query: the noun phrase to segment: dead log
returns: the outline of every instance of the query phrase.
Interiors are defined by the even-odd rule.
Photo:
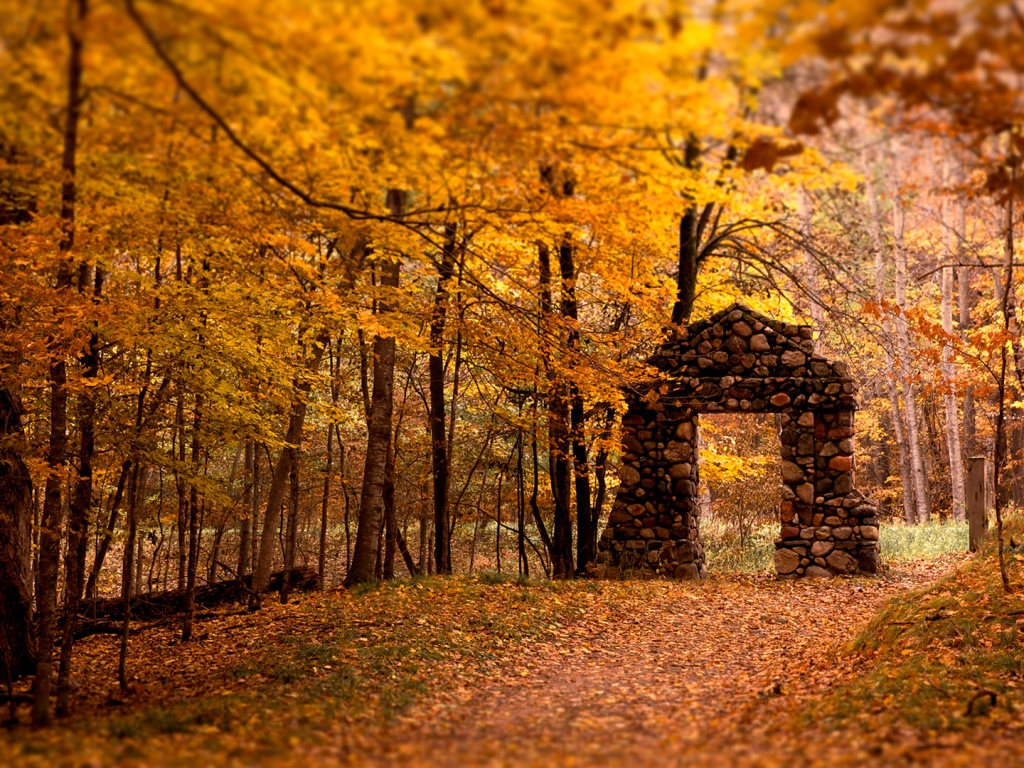
[[[185,592],[176,590],[139,594],[131,599],[130,614],[133,621],[154,621],[183,612],[185,608]],[[248,575],[243,578],[214,582],[196,588],[195,607],[214,607],[228,603],[245,601],[251,593],[252,576]],[[124,602],[121,598],[105,599],[84,600],[81,606],[81,631],[85,629],[85,625],[94,623],[101,627],[103,622],[120,621],[123,615]],[[314,591],[318,585],[318,575],[315,569],[309,567],[293,568],[289,573],[289,588],[294,591]],[[284,578],[284,570],[271,574],[268,591],[273,592],[280,591]]]

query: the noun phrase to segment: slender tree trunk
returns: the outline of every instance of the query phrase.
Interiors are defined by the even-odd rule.
[[[397,550],[397,540],[398,536],[395,503],[395,469],[398,435],[396,429],[385,465],[383,495],[383,505],[385,518],[384,557],[382,567],[383,580],[390,580],[395,579],[394,563]]]
[[[289,463],[289,484],[288,513],[286,524],[284,554],[284,570],[280,600],[282,604],[286,604],[290,597],[291,588],[290,579],[290,573],[295,566],[300,495],[300,482],[298,461],[299,457],[296,449],[290,447],[285,449],[291,452]]]
[[[517,502],[517,546],[519,558],[519,576],[529,578],[529,564],[526,549],[526,533],[525,529],[526,521],[525,484],[523,458],[522,431],[517,432],[516,451],[516,480]]]
[[[893,323],[888,312],[883,313],[883,330],[887,337],[884,342],[886,377],[886,384],[890,407],[890,415],[900,460],[901,482],[904,518],[907,523],[911,524],[917,521],[915,488],[910,458],[910,452],[904,429],[904,415],[899,399],[898,383],[899,379],[892,350],[894,343]],[[873,183],[869,182],[867,186],[871,232],[874,255],[876,294],[879,306],[884,308],[887,303],[885,284],[885,248],[882,239],[879,221],[880,214]]]
[[[384,488],[387,459],[391,441],[394,392],[395,337],[377,336],[374,341],[373,388],[370,404],[367,444],[362,490],[353,560],[344,585],[348,587],[374,580],[376,557],[384,514]],[[386,261],[381,264],[381,286],[398,289],[400,266],[398,261]],[[404,210],[405,196],[404,191],[392,189],[388,195],[389,208],[394,216],[401,216]],[[391,307],[381,301],[380,310],[382,314],[391,311]]]
[[[964,259],[966,252],[963,242],[965,235],[963,229],[960,233],[959,252],[961,265],[958,270],[958,302],[960,333],[964,338],[972,326],[971,313],[974,306],[975,294],[971,287],[971,267],[964,265]],[[973,386],[969,381],[964,387],[962,412],[963,428],[963,452],[966,457],[974,456],[978,450],[976,422],[975,395]],[[958,224],[963,223],[965,206],[961,205],[958,209],[957,216]]]
[[[132,463],[131,459],[126,459],[122,464],[114,494],[109,511],[107,524],[96,550],[85,591],[87,597],[92,598],[96,597],[97,582],[112,541],[117,522],[119,510],[122,502]]]
[[[345,549],[345,564],[346,574],[351,564],[352,549],[350,517],[351,518],[350,498],[346,474],[346,448],[340,437],[340,432],[336,424],[335,428],[339,446],[339,476],[342,487],[344,500],[344,521]]]
[[[895,319],[897,346],[897,359],[900,370],[903,392],[903,403],[906,416],[907,442],[910,451],[911,467],[916,507],[916,520],[920,523],[926,523],[930,517],[928,485],[924,459],[921,447],[921,437],[916,397],[916,388],[911,377],[913,366],[911,360],[909,325],[906,314],[907,300],[907,256],[904,241],[905,213],[900,195],[895,193],[892,210],[894,241],[893,253],[895,268],[895,302],[898,312]]]
[[[607,495],[607,486],[606,479],[608,455],[609,451],[608,447],[611,441],[612,432],[617,416],[614,408],[609,408],[606,413],[599,439],[599,446],[595,461],[595,475],[597,486],[593,511],[593,528],[596,536]]]
[[[178,560],[177,589],[183,592],[186,588],[186,576],[188,556],[187,543],[188,517],[188,482],[182,475],[182,469],[185,465],[186,458],[184,412],[184,385],[180,383],[176,407],[176,423],[178,447],[178,468],[175,473],[176,486],[178,497],[177,532],[177,554]]]
[[[334,425],[329,423],[328,428],[326,462],[321,509],[320,531],[318,551],[318,572],[319,586],[321,590],[325,589],[326,551],[327,547],[328,514],[333,454],[333,437]]]
[[[92,500],[92,462],[95,449],[95,418],[96,408],[95,387],[89,383],[95,381],[99,370],[99,337],[94,328],[82,360],[82,376],[85,387],[79,398],[79,427],[80,439],[78,476],[70,506],[67,549],[65,555],[65,593],[61,651],[58,675],[56,712],[58,717],[65,717],[70,714],[70,679],[72,655],[80,601],[82,597],[88,542],[88,526]],[[95,266],[95,277],[84,261],[79,272],[79,292],[85,294],[91,291],[96,301],[102,294],[104,275],[102,267]]]
[[[542,243],[538,245],[538,257],[540,280],[540,296],[543,354],[548,383],[548,422],[549,468],[554,506],[554,529],[552,541],[552,569],[555,578],[571,578],[573,574],[572,527],[570,508],[571,498],[570,443],[569,430],[570,418],[565,384],[554,369],[550,356],[550,344],[553,337],[550,252],[547,246]]]
[[[576,576],[586,575],[588,566],[595,562],[597,551],[597,536],[592,515],[592,505],[588,448],[586,440],[586,422],[583,396],[576,381],[569,381],[571,445],[575,486],[577,546],[576,559]],[[559,249],[559,259],[561,279],[561,309],[569,327],[568,340],[569,354],[575,357],[580,354],[581,343],[576,288],[577,277],[572,243],[567,233]],[[573,370],[577,367],[574,359]]]
[[[188,522],[188,555],[186,573],[185,603],[181,637],[184,642],[190,640],[193,632],[195,597],[199,552],[200,526],[198,518],[199,514],[199,497],[197,484],[194,480],[190,482],[189,495]],[[194,397],[194,411],[191,450],[191,470],[194,474],[199,472],[201,453],[201,433],[203,414],[203,396],[197,392]]]
[[[685,209],[680,220],[677,283],[677,296],[672,311],[671,322],[678,326],[683,326],[689,321],[695,301],[699,269],[699,247],[698,224],[700,218],[696,203],[691,200]],[[683,161],[686,168],[692,169],[696,167],[700,156],[700,148],[695,140],[691,139],[686,142]]]
[[[236,577],[241,578],[248,573],[251,558],[253,509],[254,505],[254,464],[255,452],[254,445],[251,439],[247,439],[245,443],[243,489],[243,494],[241,502],[241,512],[239,516],[239,548],[236,569]]]
[[[56,624],[56,602],[59,565],[63,475],[67,440],[67,411],[66,364],[60,341],[52,338],[55,348],[49,361],[50,395],[50,431],[47,458],[48,466],[39,539],[39,571],[36,586],[37,630],[37,652],[33,696],[32,723],[34,727],[45,727],[51,723],[50,696]],[[70,0],[68,17],[68,83],[62,167],[59,256],[56,284],[59,302],[72,285],[72,256],[75,234],[75,208],[77,192],[76,162],[78,131],[82,104],[83,46],[84,28],[88,11],[88,0]]]
[[[943,330],[948,337],[942,351],[942,367],[946,388],[944,398],[947,452],[950,465],[953,520],[961,521],[966,520],[966,496],[964,472],[965,463],[963,458],[960,436],[960,416],[957,402],[956,371],[951,340],[954,332],[953,323],[953,303],[954,271],[952,267],[944,267],[941,272],[941,319]],[[960,234],[957,229],[959,219],[954,210],[963,206],[961,201],[948,201],[944,204],[943,217],[947,257],[954,259],[961,255]],[[949,180],[957,181],[958,173],[954,173]],[[954,215],[949,215],[952,207]]]
[[[23,459],[24,435],[21,419],[22,409],[20,400],[15,391],[2,386],[0,390],[0,674],[3,680],[15,679],[32,671],[34,664],[34,640],[31,618],[32,603],[31,584],[32,517],[33,511],[31,475]]]
[[[448,284],[454,275],[456,226],[448,223],[445,232],[445,239],[439,270],[434,307],[430,325],[430,355],[428,360],[430,412],[429,416],[432,464],[435,554],[438,573],[451,574],[451,561],[449,549],[449,524],[448,501],[449,488],[444,381],[443,344],[448,296]]]
[[[292,450],[299,451],[307,405],[306,401],[313,383],[307,379],[294,382],[295,398],[292,402],[285,440],[287,444],[282,450],[273,472],[268,492],[253,581],[253,595],[250,599],[250,608],[255,609],[259,607],[260,597],[267,589],[272,569],[275,547],[275,535],[279,526],[279,518],[291,472]],[[327,332],[323,330],[315,341],[306,368],[311,372],[318,370],[329,339]]]
[[[127,658],[134,570],[135,546],[137,531],[137,522],[140,476],[140,468],[138,462],[134,460],[130,476],[127,521],[127,533],[122,564],[122,618],[118,670],[118,678],[121,691],[126,694],[129,690],[127,672]]]
[[[1006,461],[1005,406],[1007,363],[1007,344],[1000,344],[1001,358],[997,392],[998,406],[995,435],[993,483],[993,494],[997,526],[998,563],[1004,594],[1009,594],[1011,589],[1005,555],[1003,510],[1000,501],[1000,488],[1002,471]],[[1013,341],[1020,342],[1020,333],[1016,326],[1016,313],[1014,297],[1015,285],[1013,277],[1015,251],[1014,234],[1014,185],[1017,180],[1017,169],[1016,156],[1010,154],[1011,180],[1006,207],[1006,226],[1004,244],[1005,278],[1003,285],[1002,309],[1004,332]],[[1022,373],[1018,363],[1018,376]]]
[[[538,501],[539,483],[538,430],[538,395],[535,383],[532,400],[533,404],[533,415],[531,425],[532,484],[530,499],[530,507],[534,521],[548,556],[549,561],[553,562],[555,558],[553,543],[541,514]],[[547,564],[542,562],[547,577],[551,575]],[[535,371],[535,382],[539,377],[539,371]]]
[[[502,570],[501,549],[502,506],[502,499],[503,483],[507,467],[507,462],[499,474],[497,484],[497,499],[495,515],[496,528],[495,537],[496,572],[500,575]]]
[[[947,389],[944,397],[947,451],[950,464],[952,492],[952,515],[954,520],[961,521],[966,519],[966,497],[964,475],[964,463],[961,449],[959,415],[956,392],[956,372],[952,354],[952,345],[947,342],[943,347],[943,372]],[[941,308],[943,331],[950,336],[953,334],[952,315],[953,270],[949,267],[942,269],[942,301]]]

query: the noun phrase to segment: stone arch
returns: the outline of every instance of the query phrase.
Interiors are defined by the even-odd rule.
[[[628,574],[700,579],[704,574],[704,553],[700,540],[697,501],[699,470],[697,438],[700,413],[725,412],[779,413],[781,422],[782,496],[779,508],[780,533],[774,560],[780,577],[827,576],[835,574],[876,573],[878,560],[877,506],[855,488],[854,459],[856,384],[844,363],[827,360],[814,352],[811,327],[778,322],[737,303],[667,339],[647,362],[661,373],[652,384],[628,390],[623,426],[621,480],[606,528],[599,542],[599,573],[610,578]]]

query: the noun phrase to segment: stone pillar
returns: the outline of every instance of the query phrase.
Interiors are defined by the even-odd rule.
[[[697,415],[688,409],[676,409],[660,404],[650,405],[633,401],[623,420],[621,484],[599,544],[599,574],[608,578],[624,576],[662,576],[674,578],[695,579],[704,576],[704,554],[699,537],[697,438]]]
[[[876,507],[854,488],[854,446],[853,409],[783,414],[783,502],[780,515],[782,524],[780,539],[776,544],[776,568],[781,577],[812,576],[877,572],[878,525]]]

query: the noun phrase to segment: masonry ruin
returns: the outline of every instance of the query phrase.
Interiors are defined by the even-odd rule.
[[[814,352],[811,327],[779,322],[736,304],[675,333],[647,362],[661,373],[651,384],[627,390],[628,409],[624,417],[620,484],[608,522],[599,543],[599,574],[607,579],[633,575],[693,579],[705,576],[705,557],[699,534],[698,486],[699,482],[698,430],[700,413],[737,412],[780,413],[781,471],[780,536],[776,543],[775,566],[780,577],[789,578],[877,572],[879,527],[876,506],[854,487],[854,415],[856,408],[856,385],[844,363],[830,361]]]

